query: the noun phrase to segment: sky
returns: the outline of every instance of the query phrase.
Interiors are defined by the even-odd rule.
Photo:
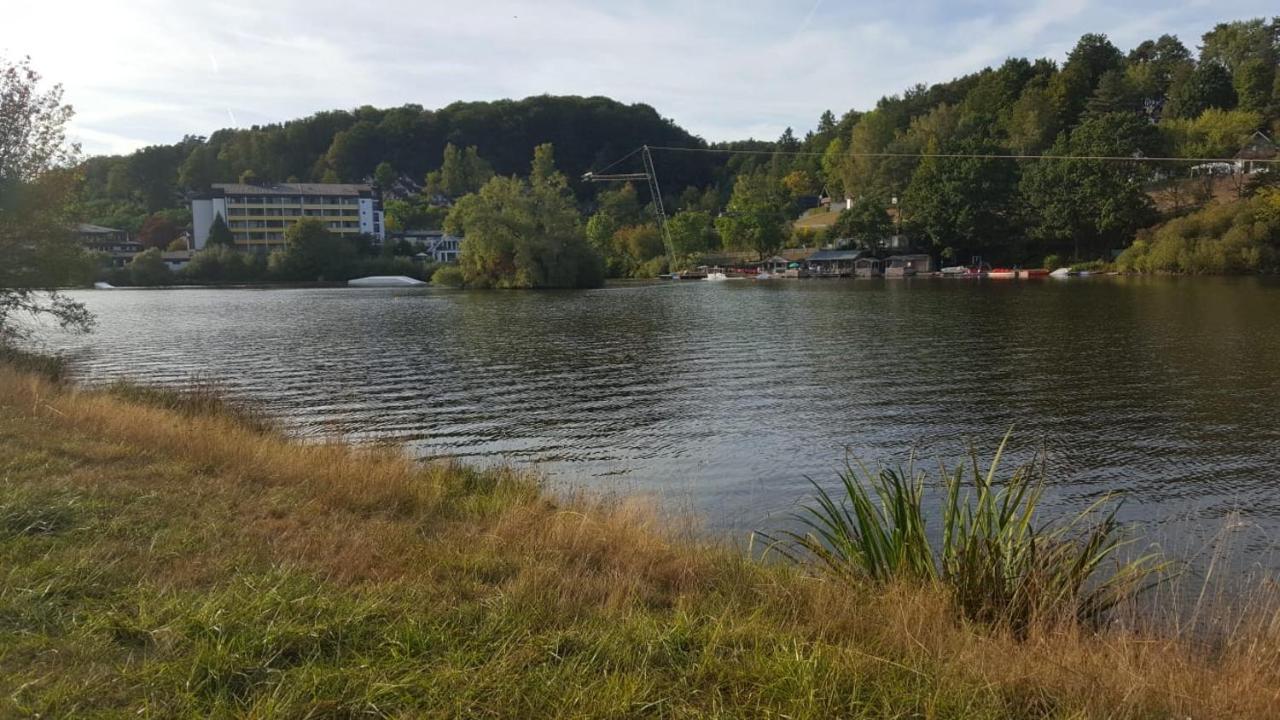
[[[789,125],[800,135],[814,127],[823,110],[869,109],[880,96],[898,93],[914,84],[945,81],[1015,56],[1061,60],[1084,32],[1104,32],[1123,50],[1164,33],[1175,33],[1194,51],[1201,35],[1218,22],[1277,14],[1276,0],[1159,1],[1062,0],[917,2],[638,0],[566,0],[446,2],[442,0],[205,0],[15,0],[0,27],[0,54],[12,60],[27,55],[48,82],[60,82],[77,113],[71,133],[87,154],[119,153],[221,129],[285,121],[323,110],[414,103],[433,109],[458,100],[487,100],[543,94],[606,95],[627,103],[644,102],[706,140],[774,139]]]

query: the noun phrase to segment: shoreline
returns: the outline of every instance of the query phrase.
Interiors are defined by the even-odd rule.
[[[0,545],[10,593],[0,595],[0,705],[17,714],[138,711],[164,715],[244,714],[293,716],[328,708],[330,712],[459,716],[627,715],[658,702],[663,716],[712,714],[844,717],[923,714],[938,717],[1275,717],[1280,651],[1273,615],[1261,614],[1203,647],[1190,628],[1171,635],[1148,629],[1139,615],[1094,633],[1083,627],[1039,627],[1023,639],[955,617],[948,598],[932,587],[836,582],[806,566],[755,562],[726,544],[695,541],[642,503],[547,496],[530,473],[449,465],[419,466],[397,450],[299,444],[238,414],[213,395],[184,396],[140,388],[82,389],[0,362],[0,436],[6,457]]]

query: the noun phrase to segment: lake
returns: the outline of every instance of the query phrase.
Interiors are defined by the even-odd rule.
[[[1051,504],[1077,508],[1110,491],[1125,492],[1124,519],[1143,523],[1153,537],[1184,553],[1203,550],[1210,538],[1227,532],[1244,563],[1267,563],[1280,526],[1280,281],[1254,278],[1101,278],[1015,282],[924,279],[637,284],[574,292],[470,292],[435,289],[118,290],[73,292],[100,318],[93,335],[46,334],[48,345],[74,353],[78,376],[92,382],[122,377],[178,385],[196,376],[217,379],[236,397],[251,399],[299,435],[402,443],[418,457],[535,464],[557,485],[653,495],[672,508],[696,510],[713,533],[779,528],[811,490],[808,478],[833,487],[846,456],[898,462],[913,451],[929,468],[961,458],[971,441],[988,456],[1007,429],[1015,427],[1016,461],[1043,449],[1051,474]]]

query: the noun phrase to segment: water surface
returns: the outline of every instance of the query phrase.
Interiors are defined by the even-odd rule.
[[[144,290],[77,292],[100,319],[92,336],[48,335],[49,344],[75,352],[83,379],[129,378],[179,384],[197,375],[218,379],[234,394],[255,400],[299,434],[404,443],[417,456],[536,464],[559,483],[652,495],[702,514],[713,531],[776,528],[809,492],[808,477],[830,485],[847,452],[868,459],[902,460],[912,449],[927,463],[958,458],[970,440],[988,450],[1014,425],[1020,458],[1043,448],[1053,475],[1052,504],[1078,508],[1110,490],[1127,494],[1124,518],[1142,522],[1168,544],[1196,548],[1229,523],[1248,563],[1267,554],[1280,522],[1280,282],[1256,279],[1105,279],[1013,283],[934,280],[733,282],[621,286],[582,292],[463,292],[440,289]]]

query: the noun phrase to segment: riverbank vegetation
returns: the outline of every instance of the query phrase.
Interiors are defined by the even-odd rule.
[[[392,449],[296,443],[228,413],[208,397],[133,389],[85,390],[5,365],[0,366],[0,570],[0,700],[5,714],[53,716],[131,713],[174,717],[233,714],[266,717],[340,715],[474,717],[692,716],[885,717],[1272,717],[1276,712],[1280,642],[1274,614],[1251,615],[1210,641],[1155,632],[1132,620],[1104,625],[1037,621],[1021,632],[969,618],[943,587],[904,577],[875,582],[782,563],[761,564],[740,551],[705,541],[642,503],[547,495],[526,472],[415,464]]]

